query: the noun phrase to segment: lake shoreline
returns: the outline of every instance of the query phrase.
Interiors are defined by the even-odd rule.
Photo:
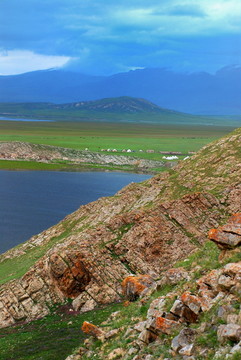
[[[72,164],[66,165],[68,164],[48,163],[36,162],[32,161],[10,160],[0,160],[0,171],[6,171],[4,170],[13,171],[48,171],[75,172],[121,172],[138,174],[151,175],[155,175],[163,171],[167,171],[171,167],[164,166],[155,170],[149,169],[137,169],[133,167],[128,167],[123,165],[119,166],[110,166],[106,165],[94,164],[80,166],[76,164]]]

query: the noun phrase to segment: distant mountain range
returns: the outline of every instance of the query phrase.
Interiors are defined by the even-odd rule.
[[[80,102],[100,99],[127,96],[140,98],[144,98],[162,107],[184,112],[196,114],[231,115],[241,114],[241,67],[232,66],[223,68],[214,75],[203,72],[189,74],[177,73],[164,69],[149,69],[137,70],[105,77],[92,76],[60,70],[55,70],[39,71],[18,75],[4,76],[0,76],[0,102],[48,102],[59,103]]]
[[[193,115],[162,108],[144,99],[125,96],[114,98],[106,98],[98,100],[76,102],[59,104],[39,102],[21,103],[0,103],[0,119],[40,119],[60,121],[86,121],[125,122],[147,123],[192,124],[211,124],[219,123],[220,119],[212,117]]]

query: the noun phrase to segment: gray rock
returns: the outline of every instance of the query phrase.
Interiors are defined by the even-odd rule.
[[[221,319],[225,321],[227,321],[227,316],[232,313],[234,312],[234,308],[230,305],[223,305],[219,307],[218,310],[217,316]]]
[[[180,331],[179,335],[178,335],[172,340],[171,347],[175,352],[181,352],[179,351],[187,346],[191,345],[191,344],[193,341],[196,333],[193,329],[189,328],[185,328]],[[182,354],[185,355],[187,354]]]
[[[220,325],[218,329],[217,334],[219,342],[223,343],[224,341],[229,340],[233,341],[237,341],[237,342],[241,340],[241,326],[237,324],[229,324],[225,325]]]
[[[227,321],[228,325],[230,323],[234,324],[238,324],[239,322],[239,315],[233,314],[229,314],[227,317]]]
[[[187,345],[181,349],[180,348],[179,354],[181,355],[188,356],[188,357],[192,355],[194,350],[194,344],[190,344],[188,345]]]
[[[183,305],[184,306],[182,302],[183,301],[177,300],[176,300],[173,305],[171,309],[170,308],[170,312],[180,317],[181,317],[183,309]]]
[[[165,298],[163,296],[152,301],[149,307],[147,314],[147,318],[153,318],[158,316],[162,316],[163,314],[166,302]]]
[[[143,321],[138,323],[134,326],[134,329],[139,332],[142,332],[146,327],[147,321]]]

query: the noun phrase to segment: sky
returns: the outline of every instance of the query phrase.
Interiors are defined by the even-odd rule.
[[[241,64],[241,0],[104,0],[0,0],[0,75],[11,75],[52,68],[58,68],[93,75],[108,75],[131,70],[146,68],[166,68],[176,72],[196,72],[205,71],[213,74],[222,67]]]

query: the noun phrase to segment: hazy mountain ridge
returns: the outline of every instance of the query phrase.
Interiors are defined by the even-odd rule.
[[[91,76],[59,70],[39,71],[13,76],[0,76],[0,102],[46,102],[63,103],[96,100],[96,99],[129,96],[139,98],[144,98],[164,108],[173,109],[177,111],[200,114],[207,114],[234,115],[241,114],[240,96],[241,90],[241,72],[239,67],[227,67],[222,69],[215,74],[201,73],[175,73],[169,70],[163,69],[149,69],[137,70],[103,77]]]
[[[110,98],[106,98],[98,100],[88,101],[84,101],[72,103],[53,105],[52,107],[59,109],[63,109],[74,108],[80,110],[98,111],[109,112],[117,112],[134,113],[147,112],[156,113],[167,112],[172,113],[176,113],[176,112],[168,109],[164,109],[153,103],[144,99],[130,97],[128,96],[122,96],[124,97]]]
[[[219,117],[213,117],[193,115],[163,108],[145,99],[139,98],[135,98],[128,96],[113,98],[107,98],[89,101],[81,101],[61,104],[57,104],[41,102],[38,103],[34,102],[20,103],[22,102],[8,103],[0,103],[0,117],[13,118],[40,119],[62,121],[94,121],[117,122],[154,123],[165,124],[171,123],[174,124],[199,124],[208,125],[212,124],[223,125],[228,123],[224,117],[222,122]],[[238,126],[240,120],[237,118],[231,120],[234,127]]]

